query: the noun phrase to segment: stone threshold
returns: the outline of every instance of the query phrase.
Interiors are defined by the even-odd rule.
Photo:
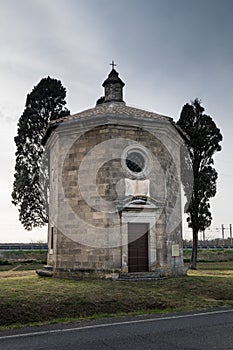
[[[155,272],[136,272],[134,273],[120,273],[119,276],[118,281],[132,281],[149,280],[158,280],[167,279],[167,277],[163,276],[163,277],[159,274]]]

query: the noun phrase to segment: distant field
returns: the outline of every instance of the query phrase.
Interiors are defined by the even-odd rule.
[[[14,269],[19,271],[28,270],[34,270],[43,268],[46,263],[47,256],[47,252],[43,250],[39,251],[28,251],[19,250],[15,251],[8,251],[0,252],[0,271],[8,271]],[[228,250],[220,249],[216,250],[210,249],[203,250],[198,250],[198,266],[203,262],[207,263],[224,262],[233,262],[233,250]],[[191,254],[191,250],[184,249],[184,261],[187,267],[190,260]],[[232,268],[231,264],[229,264],[229,268]]]
[[[42,269],[45,264],[43,263],[38,263],[34,262],[36,263],[25,263],[21,264],[19,263],[15,263],[11,265],[0,265],[0,271],[12,271],[10,270],[17,271],[22,271],[33,270]]]
[[[0,254],[0,271],[19,270],[17,271],[28,270],[34,270],[43,268],[44,267],[42,266],[46,264],[47,256],[47,252],[43,250],[29,251],[18,250],[14,251],[1,251]]]
[[[46,259],[47,255],[47,251],[43,250],[9,250],[5,251],[0,251],[0,260],[7,259]]]
[[[223,249],[206,249],[202,250],[198,250],[198,256],[197,261],[200,262],[233,262],[233,250]],[[183,253],[185,262],[189,262],[191,257],[191,250],[184,249]]]

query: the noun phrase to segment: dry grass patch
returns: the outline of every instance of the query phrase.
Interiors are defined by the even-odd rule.
[[[0,271],[0,279],[5,278],[11,278],[20,277],[33,276],[35,275],[35,271],[33,270],[24,271],[14,270],[10,270],[6,271]]]

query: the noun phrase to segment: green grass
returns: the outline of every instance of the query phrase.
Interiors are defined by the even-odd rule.
[[[199,249],[198,251],[197,260],[199,262],[225,262],[230,261],[228,262],[233,262],[233,250],[229,250],[219,249],[218,250],[214,249],[207,249],[203,250]],[[186,249],[185,248],[183,252],[184,258],[184,262],[187,263],[190,261],[191,255],[191,250]]]
[[[43,256],[43,257],[47,255],[47,251],[43,250],[10,250],[8,251],[3,251],[0,253],[6,257],[11,258],[13,257],[11,256],[18,256],[20,259],[22,256],[26,256],[27,258],[34,257],[39,257]]]
[[[227,261],[225,262],[208,262],[202,263],[204,262],[199,262],[197,265],[199,273],[202,270],[212,270],[221,271],[226,270],[233,271],[233,262],[231,261]]]
[[[14,251],[2,251],[1,253],[0,264],[0,271],[9,271],[13,269],[15,269],[19,271],[23,271],[41,269],[47,262],[47,252],[45,251],[38,251],[32,250],[28,251],[22,250],[18,250]]]
[[[39,262],[35,262],[33,263],[16,263],[8,265],[0,265],[0,271],[11,271],[13,269],[19,271],[23,271],[34,270],[34,271],[38,269],[42,269],[45,264],[43,261],[43,263]]]
[[[42,268],[43,264],[46,264],[47,251],[25,251],[19,250],[17,251],[9,251],[1,252],[0,267],[0,271],[8,271],[15,267],[18,271],[28,270],[33,270]],[[207,249],[203,250],[199,249],[198,252],[198,265],[204,262],[208,263],[223,262],[233,262],[233,250],[229,250],[219,249],[220,250],[212,249]],[[191,254],[191,250],[185,249],[184,252],[184,262],[188,265],[190,261]],[[31,264],[28,261],[33,260]]]
[[[187,310],[224,306],[233,306],[233,266],[227,265],[221,267],[208,264],[200,265],[200,269],[196,271],[189,271],[188,276],[181,278],[153,281],[128,282],[101,280],[69,280],[38,277],[27,270],[24,277],[10,277],[0,279],[0,323],[0,327],[34,324],[52,323],[61,321],[68,321],[86,318],[93,318],[105,316],[150,313]],[[1,272],[0,275],[7,277],[7,273]]]

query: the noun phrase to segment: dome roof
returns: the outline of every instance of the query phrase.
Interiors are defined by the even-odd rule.
[[[109,84],[110,84],[114,83],[112,84],[119,83],[123,88],[125,85],[125,84],[119,77],[119,73],[113,68],[109,74],[107,79],[103,82],[102,86],[104,87]]]
[[[108,102],[110,103],[105,103],[98,105],[93,108],[85,110],[75,114],[66,116],[52,121],[51,120],[50,125],[68,121],[73,121],[82,119],[86,119],[93,116],[102,116],[106,115],[113,116],[131,116],[140,118],[159,119],[171,121],[173,120],[172,118],[152,112],[128,106],[124,104],[115,102]]]

